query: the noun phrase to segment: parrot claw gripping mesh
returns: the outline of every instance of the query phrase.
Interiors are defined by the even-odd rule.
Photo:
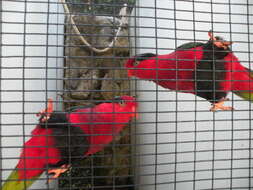
[[[229,91],[231,91],[242,98],[251,101],[253,100],[253,72],[242,65],[229,47],[232,43],[223,39],[222,37],[214,36],[212,31],[208,32],[209,39],[206,43],[196,42],[190,42],[177,47],[175,51],[171,53],[163,55],[158,55],[151,53],[147,53],[135,56],[127,60],[125,66],[128,71],[128,75],[129,77],[133,76],[142,79],[152,81],[165,88],[181,92],[194,94],[209,101],[213,105],[210,110],[212,111],[223,110],[233,110],[232,107],[223,106],[224,101]]]
[[[62,173],[68,170],[70,166],[79,162],[77,161],[104,149],[106,145],[112,142],[115,135],[119,134],[132,118],[135,118],[137,114],[137,103],[134,97],[128,96],[120,96],[108,103],[102,103],[92,107],[80,107],[73,109],[68,112],[59,112],[53,111],[53,101],[49,98],[47,108],[39,113],[39,123],[32,132],[32,136],[24,145],[17,165],[3,185],[1,190],[23,190],[28,188],[33,182],[39,178],[41,174],[45,171],[49,174],[53,174],[49,181],[57,178]]]

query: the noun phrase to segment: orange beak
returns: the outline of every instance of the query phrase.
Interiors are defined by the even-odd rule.
[[[210,39],[210,40],[214,41],[214,45],[220,48],[222,48],[227,49],[229,45],[230,45],[234,42],[224,41],[218,41],[214,36],[212,31],[210,31],[209,30],[208,35]]]
[[[50,97],[48,100],[47,108],[43,110],[36,114],[37,117],[43,116],[44,117],[40,120],[43,122],[47,121],[50,117],[53,111],[53,101]]]

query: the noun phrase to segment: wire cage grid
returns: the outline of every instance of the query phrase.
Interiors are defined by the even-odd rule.
[[[139,117],[132,120],[131,124],[122,133],[115,135],[116,140],[109,144],[104,151],[84,159],[61,177],[57,183],[44,183],[50,177],[44,174],[31,189],[51,189],[57,186],[61,189],[176,189],[252,189],[251,144],[251,103],[242,99],[231,93],[227,96],[233,101],[228,102],[236,110],[213,113],[209,111],[210,103],[192,94],[172,91],[138,78],[128,78],[124,64],[129,57],[142,53],[166,54],[172,52],[180,45],[190,41],[206,43],[208,39],[207,32],[211,29],[218,35],[235,43],[230,48],[243,65],[250,69],[251,57],[251,40],[252,4],[248,1],[237,2],[232,0],[214,1],[135,1],[67,1],[70,13],[66,14],[61,1],[28,1],[2,0],[1,5],[1,44],[0,48],[1,62],[1,89],[1,161],[2,167],[1,178],[4,182],[18,161],[20,148],[31,137],[30,132],[38,122],[34,114],[47,106],[48,98],[53,98],[57,109],[69,113],[68,107],[98,105],[102,102],[111,103],[114,96],[137,95]],[[131,22],[122,26],[120,11],[124,3],[128,3],[128,17]],[[113,46],[108,51],[100,53],[91,48],[106,49],[112,41]],[[80,35],[89,43],[90,47],[83,43]],[[73,25],[77,26],[79,34],[73,29]],[[72,17],[75,23],[69,22]],[[114,42],[116,34],[120,34]]]

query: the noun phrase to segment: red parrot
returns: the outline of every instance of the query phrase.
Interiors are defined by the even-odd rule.
[[[130,120],[136,116],[137,103],[133,97],[129,96],[121,96],[109,103],[102,103],[93,107],[89,107],[72,109],[68,112],[53,112],[53,107],[52,100],[49,101],[47,108],[39,113],[40,118],[39,123],[32,132],[32,137],[24,144],[19,161],[16,167],[4,184],[1,189],[4,190],[22,190],[28,188],[43,172],[48,170],[48,174],[54,174],[51,179],[55,179],[62,173],[69,169],[70,164],[77,162],[78,160],[102,150],[105,146],[112,142],[113,136],[118,134]]]
[[[127,68],[129,77],[134,76],[138,78],[152,81],[165,88],[181,92],[194,94],[207,100],[212,104],[211,111],[222,110],[232,110],[232,107],[227,107],[223,105],[226,100],[229,100],[226,97],[229,91],[231,91],[243,98],[252,101],[253,99],[252,93],[253,87],[253,82],[251,72],[250,70],[241,65],[238,59],[234,54],[229,47],[233,43],[224,40],[223,38],[218,36],[214,37],[212,32],[210,30],[208,34],[210,38],[206,43],[194,42],[190,42],[182,45],[173,52],[165,55],[156,55],[151,53],[147,53],[135,56],[127,60],[125,67]]]

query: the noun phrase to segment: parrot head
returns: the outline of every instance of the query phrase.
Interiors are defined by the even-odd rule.
[[[128,117],[133,118],[137,116],[137,112],[136,114],[137,108],[137,103],[135,98],[134,97],[125,95],[126,96],[117,96],[115,97],[113,102],[116,102],[111,106],[115,106],[115,108],[114,109],[121,114],[126,115],[126,117]]]
[[[208,34],[209,38],[209,42],[213,43],[214,45],[215,46],[221,49],[227,50],[228,48],[229,50],[229,46],[234,42],[224,40],[222,37],[218,36],[214,36],[212,31],[209,31]]]
[[[127,60],[125,66],[128,71],[128,77],[132,77],[133,76],[141,78],[150,78],[151,74],[150,72],[153,72],[156,65],[156,55],[152,53],[147,53],[143,54],[137,55]]]

